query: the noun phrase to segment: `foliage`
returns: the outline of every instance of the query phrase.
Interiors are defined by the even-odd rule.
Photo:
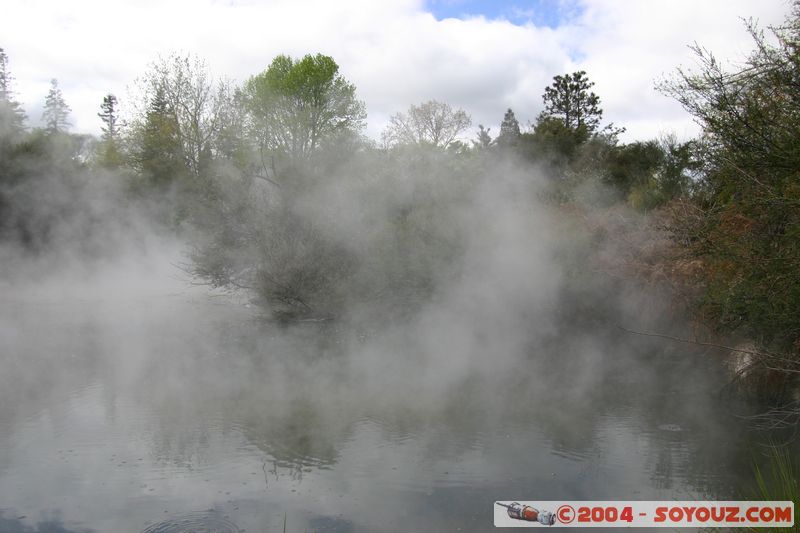
[[[31,132],[21,131],[0,133],[0,144],[7,147],[0,166],[0,243],[17,245],[24,253],[31,254],[56,251],[95,257],[110,250],[117,243],[110,235],[124,219],[124,209],[120,209],[114,181],[92,171],[83,160],[89,141],[88,137],[63,133],[53,134],[38,129]]]
[[[555,194],[563,200],[570,186],[569,182],[584,181],[574,179],[588,169],[590,174],[595,174],[604,164],[602,155],[607,152],[606,148],[616,145],[619,131],[610,126],[601,131],[597,130],[602,114],[599,97],[588,90],[594,85],[586,77],[586,73],[581,71],[561,76],[555,76],[553,84],[545,89],[543,97],[545,108],[538,116],[531,132],[519,135],[516,150],[526,159],[544,168],[559,181],[557,187],[563,189]]]
[[[25,119],[25,115],[19,104],[13,97],[11,85],[13,78],[8,68],[8,58],[2,47],[0,49],[0,135],[18,133],[23,129],[23,124]]]
[[[615,188],[622,198],[626,198],[631,206],[644,211],[656,208],[679,196],[688,195],[692,181],[692,176],[697,169],[697,164],[692,156],[692,142],[680,143],[672,136],[666,136],[660,140],[652,140],[644,142],[636,142],[617,147],[609,153],[605,166],[604,181]]]
[[[520,130],[519,123],[516,118],[513,111],[509,108],[506,112],[500,127],[500,132],[496,141],[497,145],[504,148],[507,147],[514,147],[518,144],[521,133]]]
[[[114,95],[109,93],[103,99],[101,106],[101,112],[97,115],[103,121],[102,133],[103,131],[99,152],[100,160],[100,164],[108,168],[118,168],[122,163],[122,155],[120,151],[119,142],[117,99]]]
[[[624,197],[628,195],[634,187],[648,183],[653,180],[662,162],[664,155],[660,147],[656,141],[648,141],[646,142],[635,142],[619,147],[613,151],[609,159],[605,177],[605,181],[617,188]]]
[[[248,115],[249,134],[254,141],[261,158],[262,167],[276,169],[273,163],[277,159],[281,167],[291,167],[308,161],[316,151],[326,144],[334,144],[361,131],[366,114],[363,103],[356,99],[355,86],[347,81],[339,72],[339,67],[331,57],[318,54],[305,56],[297,61],[284,54],[277,56],[265,71],[249,79],[243,87],[243,99]]]
[[[162,189],[186,176],[188,172],[179,131],[179,125],[172,107],[168,101],[165,89],[158,87],[153,95],[143,123],[137,132],[136,144],[132,148],[132,156],[141,180],[148,185]]]
[[[460,237],[450,204],[459,205],[482,174],[504,156],[513,155],[552,178],[544,192],[559,205],[601,189],[614,191],[612,199],[648,212],[678,198],[701,215],[674,221],[675,239],[704,261],[707,289],[701,306],[707,317],[765,342],[790,349],[800,338],[798,221],[800,144],[800,95],[797,90],[798,24],[794,20],[774,31],[779,45],[772,45],[751,25],[756,48],[746,67],[732,74],[724,71],[711,54],[697,48],[702,63],[701,73],[682,73],[663,89],[677,98],[705,126],[702,140],[681,144],[673,138],[620,145],[613,127],[601,128],[601,103],[584,71],[557,76],[543,94],[545,107],[530,132],[522,133],[512,109],[506,110],[497,140],[481,125],[472,146],[458,139],[472,123],[466,111],[432,99],[393,116],[383,136],[385,151],[359,137],[365,120],[364,105],[333,59],[320,54],[294,59],[282,54],[238,88],[213,78],[199,58],[173,55],[155,62],[142,80],[139,102],[129,122],[119,121],[116,96],[106,95],[98,114],[104,125],[97,162],[131,179],[142,196],[164,197],[172,218],[192,222],[199,236],[194,256],[194,273],[215,285],[251,288],[266,306],[287,314],[331,314],[353,295],[421,293],[435,285],[435,268],[458,254]],[[32,178],[31,169],[51,171],[54,159],[41,168],[30,161],[55,155],[67,174],[86,165],[81,138],[66,133],[69,109],[54,79],[45,112],[49,133],[25,134],[19,108],[10,96],[7,58],[0,50],[0,173],[3,219],[24,228],[22,210],[9,208]],[[351,217],[343,229],[341,215],[308,207],[335,205]],[[345,188],[361,202],[335,204]],[[364,260],[366,248],[377,250],[380,259]],[[381,206],[392,216],[380,219]],[[45,232],[25,229],[32,236]]]
[[[758,463],[754,463],[754,476],[757,489],[756,493],[745,496],[755,500],[766,501],[794,501],[795,513],[800,503],[800,472],[797,464],[789,451],[785,447],[781,447],[771,444],[768,452],[769,466],[769,471],[759,468]],[[786,528],[772,528],[768,529],[758,528],[758,531],[786,531]]]
[[[574,130],[567,127],[561,119],[543,113],[538,116],[532,134],[522,134],[521,139],[523,147],[529,159],[545,162],[552,168],[556,168],[561,164],[566,163],[574,157],[580,145],[586,142],[589,138],[585,129]]]
[[[580,132],[584,135],[588,136],[596,131],[602,117],[602,111],[599,97],[589,90],[594,86],[594,82],[589,82],[585,71],[579,71],[571,74],[554,76],[552,85],[545,89],[543,99],[545,106],[544,116],[560,119],[565,128],[574,132]]]
[[[681,103],[703,127],[703,136],[696,149],[703,162],[703,176],[697,188],[696,201],[702,215],[691,221],[675,220],[675,231],[689,239],[693,253],[705,262],[707,291],[700,306],[706,316],[726,330],[738,331],[764,344],[786,350],[800,350],[800,170],[800,84],[798,78],[800,59],[800,7],[795,7],[794,13],[784,26],[771,29],[778,44],[772,45],[752,22],[748,26],[756,47],[745,64],[735,72],[727,72],[711,53],[699,47],[694,49],[701,66],[699,72],[679,71],[677,78],[663,84],[662,89]]]
[[[341,289],[352,274],[351,253],[329,232],[330,220],[304,211],[305,198],[328,185],[315,162],[324,159],[327,173],[332,172],[343,156],[339,151],[349,155],[358,150],[358,134],[363,124],[363,104],[355,98],[355,87],[338,74],[338,65],[327,55],[308,56],[296,61],[286,56],[277,56],[266,71],[249,79],[228,108],[227,123],[239,125],[240,129],[229,128],[220,145],[229,150],[236,169],[229,178],[215,180],[213,194],[205,200],[204,212],[196,216],[195,221],[208,231],[207,238],[196,247],[193,255],[195,273],[216,285],[248,288],[256,294],[260,302],[278,316],[325,314],[342,305],[344,294]]]
[[[117,123],[118,121],[118,115],[116,109],[117,103],[117,99],[114,95],[109,93],[108,95],[104,96],[101,106],[101,111],[98,116],[103,122],[103,140],[108,141],[112,141],[116,140],[118,133]]]
[[[489,148],[493,143],[490,133],[491,128],[485,128],[484,125],[480,124],[476,139],[472,141],[474,148],[484,150]]]
[[[157,165],[167,169],[177,170],[178,166],[173,159],[179,156],[182,160],[183,174],[192,178],[192,184],[196,185],[206,176],[209,162],[217,155],[218,141],[227,127],[224,118],[231,115],[226,111],[232,100],[229,85],[224,81],[216,81],[208,71],[205,62],[195,56],[171,54],[152,63],[147,73],[139,80],[140,100],[136,105],[136,114],[129,129],[127,143],[137,165],[142,166],[142,152],[155,151],[167,155],[167,159]],[[146,146],[158,132],[165,138],[166,146],[161,150],[154,145]],[[158,182],[172,179],[162,176]]]
[[[71,110],[65,101],[61,90],[56,79],[51,79],[51,87],[46,97],[43,118],[48,133],[53,134],[67,131],[70,125],[68,118]]]

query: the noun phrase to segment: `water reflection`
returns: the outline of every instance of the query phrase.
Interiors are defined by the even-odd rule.
[[[0,509],[0,533],[91,533],[92,530],[80,528],[76,529],[69,528],[58,518],[49,518],[39,522],[32,526],[25,523],[26,516],[21,516],[14,518],[5,517],[3,511]]]
[[[208,511],[206,512],[197,512],[172,518],[147,527],[142,533],[240,533],[241,530],[232,522],[215,511]]]
[[[752,458],[748,431],[716,393],[726,381],[724,369],[709,357],[694,356],[674,348],[607,334],[602,351],[593,346],[599,333],[563,340],[555,347],[542,341],[510,366],[500,352],[494,365],[475,362],[451,372],[446,361],[430,361],[403,350],[414,343],[388,343],[380,333],[355,334],[328,324],[279,329],[260,323],[239,305],[181,297],[152,303],[61,308],[22,301],[1,311],[0,436],[0,503],[15,514],[0,515],[0,531],[172,531],[167,525],[211,518],[247,531],[281,530],[286,515],[289,531],[452,530],[485,531],[492,518],[492,503],[498,499],[690,499],[738,497]],[[397,364],[398,356],[417,362]]]

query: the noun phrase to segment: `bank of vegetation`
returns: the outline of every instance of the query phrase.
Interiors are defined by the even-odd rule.
[[[693,311],[698,324],[721,335],[737,335],[755,343],[750,355],[791,382],[800,358],[800,14],[797,7],[783,26],[765,32],[752,25],[753,50],[743,65],[728,70],[703,48],[696,48],[700,69],[680,72],[660,85],[661,91],[677,99],[702,127],[702,135],[686,142],[672,137],[626,143],[619,142],[620,127],[604,123],[601,101],[585,71],[557,75],[543,93],[543,110],[532,124],[520,125],[512,109],[505,110],[497,133],[479,125],[473,140],[464,140],[472,125],[468,112],[432,99],[394,114],[379,141],[363,136],[366,113],[355,86],[342,76],[333,58],[320,54],[296,58],[279,55],[263,70],[240,84],[215,78],[198,58],[173,55],[157,60],[139,81],[121,116],[117,95],[107,94],[97,106],[104,131],[100,139],[69,133],[69,107],[55,79],[51,83],[41,127],[30,128],[15,97],[8,56],[0,52],[0,238],[35,256],[67,242],[82,254],[109,254],[108,231],[114,219],[134,220],[129,211],[144,212],[165,230],[183,234],[193,244],[187,267],[197,279],[215,286],[247,290],[272,316],[284,319],[323,319],[362,312],[390,317],[411,313],[433,295],[446,277],[456,275],[473,227],[465,223],[476,195],[491,187],[493,174],[511,172],[531,177],[530,207],[552,210],[558,218],[583,225],[589,236],[586,256],[572,263],[576,275],[632,276],[671,287],[675,298]]]

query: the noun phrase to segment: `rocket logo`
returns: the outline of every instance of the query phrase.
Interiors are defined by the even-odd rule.
[[[523,506],[517,502],[513,502],[510,504],[496,502],[497,505],[504,507],[507,509],[508,516],[513,519],[532,522],[537,522],[543,525],[551,526],[555,523],[556,517],[552,512],[546,511],[541,511],[533,507],[527,505]]]

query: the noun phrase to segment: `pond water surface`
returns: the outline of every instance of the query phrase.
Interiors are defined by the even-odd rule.
[[[9,296],[0,308],[0,532],[284,531],[311,531],[490,531],[495,500],[717,499],[738,498],[751,484],[755,440],[745,421],[735,416],[749,408],[721,393],[731,373],[719,359],[687,348],[606,329],[565,338],[554,328],[546,341],[531,344],[524,357],[504,358],[502,343],[465,363],[459,359],[458,339],[441,339],[442,360],[431,361],[430,341],[422,356],[413,332],[353,331],[336,323],[300,323],[287,328],[262,322],[251,307],[201,290],[145,293],[129,298],[24,293]]]

